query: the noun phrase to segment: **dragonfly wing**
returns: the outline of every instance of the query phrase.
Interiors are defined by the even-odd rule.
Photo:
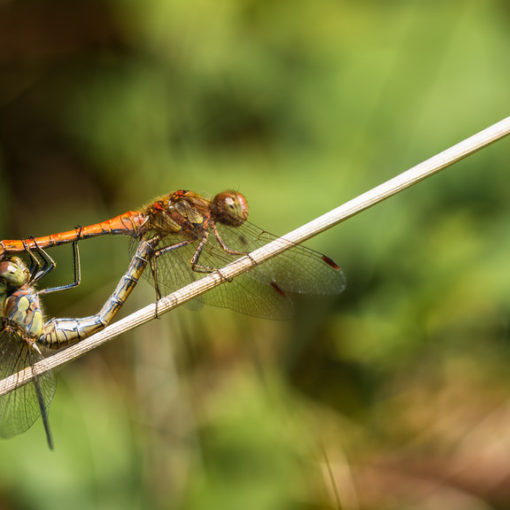
[[[191,259],[196,249],[198,242],[171,251],[156,259],[158,283],[166,292],[171,292],[180,288],[196,279],[197,273],[191,270]],[[185,240],[185,237],[173,234],[167,236],[157,245],[156,251],[178,243]],[[147,268],[143,271],[143,277],[152,284],[154,284],[154,277],[149,263]],[[138,246],[139,241],[136,239],[132,239],[130,247],[130,254],[133,256]],[[203,275],[198,274],[199,277]]]
[[[290,298],[272,287],[264,285],[260,283],[255,284],[255,280],[251,279],[246,275],[241,275],[233,280],[217,287],[207,292],[200,297],[201,301],[207,304],[228,308],[238,312],[257,317],[269,319],[287,319],[292,316],[294,307]]]
[[[342,271],[332,260],[320,253],[300,245],[296,245],[278,237],[280,243],[291,245],[290,249],[254,268],[233,280],[212,290],[196,299],[201,302],[228,308],[247,314],[268,318],[286,318],[292,314],[292,303],[288,295],[295,294],[332,295],[340,293],[345,287],[345,278]],[[191,269],[191,260],[197,248],[198,240],[157,258],[158,285],[167,292],[172,292],[191,282],[204,276],[204,272],[196,272]],[[273,235],[248,222],[238,227],[234,227],[221,224],[217,225],[219,235],[228,249],[238,252],[248,253],[276,239]],[[219,269],[241,256],[224,250],[212,232],[202,251],[198,263],[212,270]],[[163,239],[158,247],[160,249],[184,241],[184,237],[173,234]],[[144,271],[146,278],[153,279],[151,271]]]
[[[170,293],[178,289],[195,280],[197,274],[191,270],[191,259],[196,249],[196,244],[189,246],[185,246],[165,254],[157,259],[157,273],[158,283],[160,290],[163,294]],[[184,240],[183,236],[173,234],[168,236],[159,243],[156,249],[161,249]],[[142,273],[142,277],[152,285],[154,285],[154,277],[149,263],[148,266]],[[134,255],[137,249],[139,241],[133,237],[130,244],[130,256]],[[202,307],[195,299],[187,305],[193,309],[199,309]]]
[[[34,382],[29,382],[4,395],[0,396],[0,437],[7,438],[22,433],[32,426],[41,413],[37,389]],[[9,334],[4,330],[0,334],[0,380],[33,365],[37,361],[41,361],[42,357],[29,347],[27,343],[17,334]],[[46,372],[35,377],[40,390],[41,404],[47,412],[55,391],[55,381],[52,372]]]
[[[278,237],[246,221],[241,227],[231,227],[223,225],[218,225],[218,230],[225,244],[232,250],[250,252],[274,240],[286,246],[291,245],[290,249],[270,259],[249,272],[250,277],[266,284],[273,282],[282,290],[287,293],[322,295],[333,295],[342,292],[345,287],[345,277],[341,269],[328,257],[316,251]]]
[[[228,308],[245,314],[272,319],[285,319],[291,317],[293,312],[293,305],[291,299],[269,278],[262,279],[253,277],[252,269],[200,296],[201,300],[205,303]],[[215,244],[214,238],[210,238],[201,255],[199,263],[210,268],[220,268],[237,259],[240,255],[232,255],[224,251],[219,245]]]
[[[291,317],[293,308],[291,300],[268,283],[254,279],[246,273],[197,297],[193,302],[228,308],[245,314],[268,318],[280,319]],[[158,258],[157,265],[158,283],[164,291],[169,293],[205,276],[204,272],[193,271],[191,267],[191,260],[197,248],[198,241],[170,252]],[[213,269],[220,269],[240,256],[230,255],[216,245],[214,238],[210,237],[209,241],[204,247],[198,263]],[[158,245],[158,249],[177,243],[183,238],[173,235],[167,237]],[[153,284],[153,276],[151,270],[145,270],[144,275]]]

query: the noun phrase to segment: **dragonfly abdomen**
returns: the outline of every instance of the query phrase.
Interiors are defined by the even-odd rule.
[[[45,324],[44,333],[38,338],[37,343],[51,349],[58,349],[76,342],[104,328],[107,323],[102,320],[101,316],[98,314],[93,316],[77,319],[68,318],[58,319],[52,319]]]
[[[93,237],[110,234],[115,235],[124,234],[131,235],[136,237],[141,226],[146,222],[146,218],[138,211],[128,211],[118,216],[95,224],[82,227],[78,227],[72,230],[35,238],[28,238],[24,240],[6,240],[0,241],[0,259],[7,253],[23,252],[28,249],[33,250],[49,248]]]
[[[59,319],[52,319],[45,324],[44,331],[37,340],[38,343],[52,349],[57,349],[69,345],[85,338],[99,331],[108,325],[120,309],[134,288],[153,253],[156,244],[159,238],[155,238],[147,241],[142,239],[128,269],[119,282],[116,288],[98,314],[80,319],[67,318]]]

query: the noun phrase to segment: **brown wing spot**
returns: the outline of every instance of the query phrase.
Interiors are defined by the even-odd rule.
[[[276,283],[277,282],[271,281],[270,285],[283,297],[286,297],[286,294],[284,290],[279,287]]]
[[[325,255],[322,255],[322,258],[324,262],[325,262],[336,270],[339,270],[340,268],[333,260]]]

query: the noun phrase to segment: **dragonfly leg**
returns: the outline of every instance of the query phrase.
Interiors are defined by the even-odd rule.
[[[151,257],[150,264],[151,270],[153,277],[155,293],[155,318],[159,318],[158,307],[158,303],[161,298],[161,294],[159,286],[158,278],[157,273],[157,256]]]
[[[36,246],[37,252],[40,258],[36,257],[32,250],[28,244],[24,239],[23,242],[23,246],[25,250],[29,255],[31,260],[30,278],[30,282],[34,283],[45,276],[50,272],[56,267],[56,263],[45,251],[38,247],[36,243],[34,238],[29,238],[28,241],[32,240]]]
[[[159,257],[164,254],[168,252],[173,251],[177,249],[185,246],[196,241],[196,239],[192,239],[188,240],[182,241],[181,242],[173,244],[173,245],[166,246],[154,252],[154,257]]]
[[[198,263],[199,258],[206,243],[208,238],[209,232],[205,232],[203,237],[192,258],[191,261],[192,270],[199,273],[211,273],[215,271],[218,273],[222,281],[232,281],[232,279],[227,278],[222,274],[220,269],[199,264]]]
[[[242,251],[233,250],[228,247],[221,237],[218,230],[217,231],[216,223],[212,221],[211,222],[212,228],[215,236],[218,242],[224,251],[232,255],[248,255],[248,252]]]
[[[203,236],[191,260],[191,267],[193,271],[200,273],[209,273],[217,271],[222,279],[222,280],[231,281],[231,280],[225,277],[217,267],[212,267],[204,265],[198,263],[199,259],[204,247],[207,242],[209,234],[209,231],[205,231]],[[243,252],[238,252],[231,250],[225,249],[229,254],[236,255],[247,255]],[[221,245],[222,247],[227,246]]]
[[[72,243],[73,247],[73,255],[74,277],[74,281],[68,284],[50,288],[42,289],[38,291],[38,294],[46,294],[59,291],[66,290],[79,286],[81,282],[81,267],[79,251],[78,246],[78,239]],[[56,264],[42,248],[38,248],[39,252],[41,252],[51,259],[55,267]],[[81,226],[80,228],[80,234],[81,232]]]
[[[37,339],[37,343],[51,349],[58,349],[64,346],[69,345],[83,339],[104,328],[112,321],[134,288],[146,266],[152,260],[155,245],[160,241],[158,237],[148,240],[142,239],[132,259],[128,269],[121,279],[112,293],[99,312],[95,315],[78,319],[70,318],[52,319],[45,323],[43,334]]]
[[[198,262],[203,249],[208,240],[209,232],[205,231],[201,240],[191,260],[191,267],[193,271],[201,273],[208,273],[212,272],[217,269],[200,264]]]
[[[220,235],[215,222],[211,222],[213,230],[213,231],[218,242],[224,251],[232,255],[239,255],[246,256],[252,261],[254,265],[257,265],[257,263],[249,254],[249,252],[243,251],[239,251],[230,249],[223,240]]]
[[[154,284],[156,295],[156,309],[155,314],[158,319],[158,313],[157,302],[162,298],[160,290],[157,273],[157,259],[162,255],[171,251],[178,249],[196,241],[192,238],[191,240],[187,240],[167,246],[156,251],[151,258],[151,271],[153,276]]]

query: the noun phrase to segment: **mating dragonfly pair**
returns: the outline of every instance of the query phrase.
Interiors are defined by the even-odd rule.
[[[47,410],[54,393],[55,384],[51,372],[35,373],[34,362],[43,360],[43,349],[58,349],[79,341],[105,327],[114,317],[133,289],[148,264],[152,272],[145,272],[155,285],[157,299],[161,296],[161,287],[170,292],[217,269],[276,238],[272,235],[248,222],[248,206],[244,195],[233,191],[221,192],[211,200],[189,191],[179,190],[153,202],[141,210],[130,211],[103,222],[52,235],[22,240],[0,240],[0,379],[28,367],[32,368],[32,381],[0,397],[0,437],[9,437],[26,431],[41,414],[50,448],[52,444],[48,423]],[[343,273],[330,257],[294,244],[291,249],[241,275],[226,285],[219,286],[199,297],[202,302],[261,317],[279,318],[288,317],[293,307],[289,294],[297,293],[318,294],[338,294],[346,286]],[[52,319],[45,323],[38,295],[76,287],[81,280],[77,244],[80,240],[107,234],[114,235],[131,235],[133,256],[128,269],[98,314],[80,319]],[[75,262],[75,280],[70,284],[54,288],[37,290],[35,284],[56,265],[44,249],[73,242]],[[14,253],[23,253],[30,255],[32,270]]]

